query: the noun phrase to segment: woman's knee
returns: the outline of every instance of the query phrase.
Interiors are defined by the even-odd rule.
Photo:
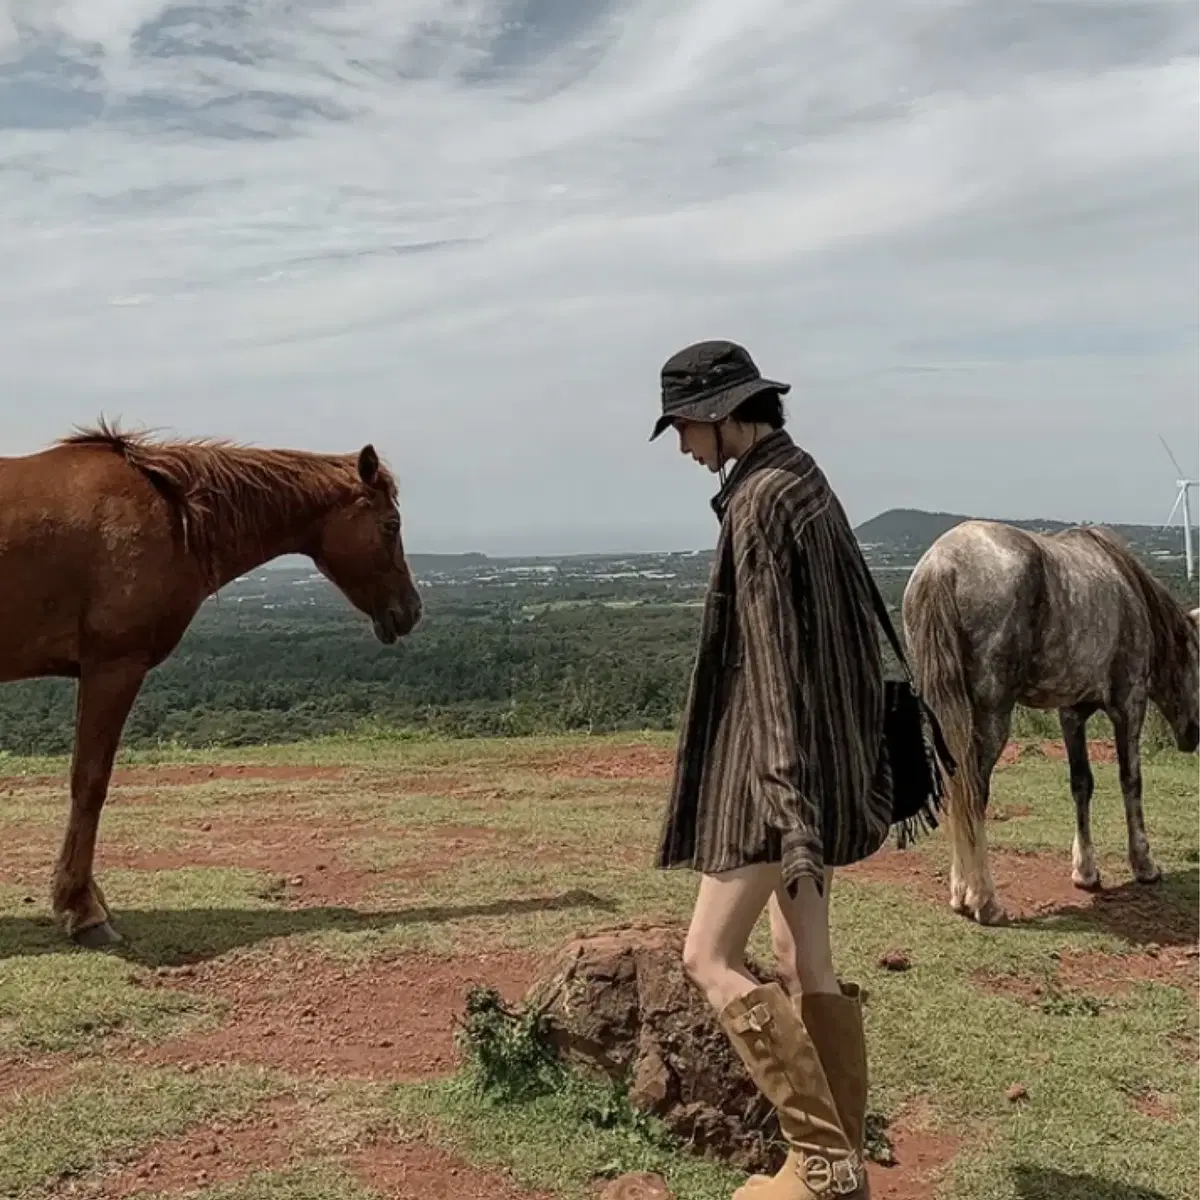
[[[692,982],[703,987],[721,967],[720,956],[714,953],[714,949],[699,938],[689,934],[685,941],[682,953],[682,964],[685,973]]]

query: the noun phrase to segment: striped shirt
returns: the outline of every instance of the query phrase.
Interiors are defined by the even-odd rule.
[[[712,504],[721,524],[677,754],[675,774],[657,856],[660,868],[688,867],[709,875],[757,862],[779,862],[789,892],[806,875],[822,886],[825,868],[859,861],[880,849],[891,827],[892,781],[883,750],[884,676],[866,566],[843,508],[813,458],[780,429],[760,440],[742,457]]]

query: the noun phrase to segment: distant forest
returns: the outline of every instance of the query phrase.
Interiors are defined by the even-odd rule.
[[[329,585],[305,572],[269,570],[239,581],[205,605],[174,655],[150,675],[126,726],[125,746],[235,746],[299,740],[329,733],[418,730],[461,736],[674,728],[684,701],[708,563],[708,554],[575,560],[556,574],[548,559],[518,565],[477,555],[414,556],[428,608],[418,632],[393,648],[377,644],[367,623]],[[57,680],[36,680],[0,686],[0,754],[65,753],[73,740],[73,683]],[[887,514],[858,529],[889,605],[896,612],[914,555],[956,518],[926,514]],[[1183,602],[1189,593],[1177,561],[1154,559],[1160,531],[1147,530],[1134,541]],[[1053,719],[1033,719],[1036,727],[1056,737]]]

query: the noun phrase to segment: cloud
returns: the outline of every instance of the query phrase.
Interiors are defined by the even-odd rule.
[[[11,0],[0,8],[0,343],[7,453],[29,451],[104,410],[132,422],[269,443],[343,450],[372,439],[398,469],[413,548],[546,550],[711,544],[710,480],[663,442],[647,445],[662,360],[686,341],[720,335],[744,341],[767,373],[792,380],[792,428],[826,467],[856,520],[895,503],[1013,515],[1160,520],[1170,508],[1174,473],[1156,440],[1160,431],[1186,464],[1197,451],[1197,10],[1175,0],[896,0],[694,2],[523,0],[165,3],[161,0]]]

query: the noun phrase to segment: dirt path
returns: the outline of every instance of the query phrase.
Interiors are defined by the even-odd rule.
[[[398,1081],[435,1077],[451,1073],[458,1061],[454,1043],[455,1021],[472,984],[492,985],[510,1002],[519,999],[531,978],[535,957],[511,952],[448,959],[416,954],[362,964],[336,962],[285,951],[275,956],[248,956],[162,970],[154,976],[155,985],[215,999],[229,1008],[219,1028],[133,1053],[141,1062],[189,1067],[215,1063],[248,1063],[279,1069],[297,1077]]]

